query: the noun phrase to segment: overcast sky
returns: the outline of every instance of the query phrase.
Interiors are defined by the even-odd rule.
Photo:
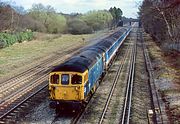
[[[138,7],[137,3],[138,3],[143,0],[9,0],[11,1],[15,1],[16,5],[18,5],[22,6],[26,9],[32,8],[31,7],[33,3],[41,3],[44,5],[50,5],[54,7],[58,12],[68,13],[68,14],[76,12],[80,13],[84,13],[91,10],[100,10],[107,9],[107,10],[111,7],[117,6],[115,7],[120,8],[121,8],[123,12],[123,16],[130,17],[131,17],[135,18],[137,15]],[[9,1],[7,0],[2,0],[5,1]]]

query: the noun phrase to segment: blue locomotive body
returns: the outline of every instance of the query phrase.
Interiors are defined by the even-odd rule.
[[[88,77],[88,81],[84,87],[84,96],[86,97],[91,91],[91,89],[96,87],[96,84],[101,75],[102,75],[104,67],[103,68],[103,63],[102,56],[100,59],[99,57],[96,63],[95,63],[93,67],[89,69]]]
[[[81,50],[80,53],[56,67],[50,74],[49,87],[50,95],[50,99],[53,101],[59,102],[58,104],[62,102],[69,102],[73,101],[74,102],[72,103],[77,102],[81,103],[87,100],[89,94],[94,92],[98,85],[98,81],[104,72],[106,71],[109,64],[123,42],[128,35],[131,30],[131,28],[127,29],[124,29],[124,31],[120,30],[99,42],[93,45],[87,47]]]

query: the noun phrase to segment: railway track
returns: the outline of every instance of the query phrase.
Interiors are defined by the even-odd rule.
[[[119,65],[116,75],[114,79],[114,82],[112,86],[107,100],[105,105],[101,116],[99,122],[99,124],[102,124],[103,122],[103,120],[105,117],[106,112],[108,108],[108,106],[112,97],[113,93],[117,83],[119,77],[126,60],[127,60],[130,50],[130,44],[127,49],[127,51],[122,60],[120,64]],[[79,114],[72,119],[70,124],[82,123],[80,121],[80,120],[82,117],[86,112],[87,107],[86,106],[85,110],[81,111]],[[109,68],[110,69],[112,65],[112,63]],[[113,61],[116,61],[116,57],[115,60]],[[108,75],[108,71],[107,74],[105,75]],[[103,79],[102,80],[103,82]]]
[[[144,58],[145,58],[146,69],[148,73],[149,78],[149,82],[151,98],[152,105],[151,114],[150,112],[146,112],[148,113],[148,123],[151,124],[157,123],[159,124],[163,124],[170,123],[166,114],[165,106],[163,100],[162,102],[161,96],[156,87],[157,87],[154,80],[154,74],[153,69],[150,58],[147,47],[144,40],[143,36],[143,32],[141,28],[140,35],[141,41],[143,49]]]
[[[6,120],[11,119],[11,115],[15,115],[13,114],[16,113],[18,109],[22,107],[23,108],[25,103],[34,96],[35,96],[40,92],[44,90],[47,86],[48,85],[47,81],[48,77],[47,73],[51,71],[53,65],[59,64],[61,62],[77,52],[77,46],[73,46],[73,50],[72,47],[69,49],[60,53],[56,53],[50,57],[42,61],[41,64],[38,65],[33,67],[28,70],[23,72],[12,78],[3,82],[0,82],[0,94],[1,92],[0,99],[0,123],[6,123]],[[64,54],[69,54],[67,55]],[[63,59],[62,57],[63,55]]]
[[[135,41],[131,56],[131,60],[128,76],[128,80],[126,90],[124,103],[122,116],[121,120],[121,124],[127,123],[128,124],[129,124],[130,118],[131,109],[132,97],[133,86],[134,78],[135,67],[136,59],[136,52],[137,54],[136,49],[136,43]]]
[[[72,118],[70,122],[72,124],[76,124],[78,121],[82,116],[85,111],[83,108],[80,112],[79,112],[73,117]],[[60,122],[61,123],[60,119],[61,120],[62,119],[63,121],[64,117],[61,117],[57,115],[53,120],[51,124],[58,123]],[[112,65],[112,61],[109,66],[108,71],[111,67]],[[116,60],[117,55],[115,58]],[[106,76],[108,73],[107,71]],[[116,33],[116,35],[117,35],[117,34]],[[127,56],[127,55],[126,54],[126,56]],[[122,61],[122,63],[123,63],[123,62]],[[102,80],[103,80],[103,79],[102,78]],[[101,80],[100,79],[100,81],[101,81]],[[90,99],[91,99],[91,98],[90,97]]]
[[[58,58],[61,58],[64,54],[60,55],[56,54],[57,55],[54,55],[47,59],[43,61],[42,62],[42,63],[24,72],[23,72],[20,74],[6,81],[0,83],[0,95],[1,93],[0,98],[1,99],[0,102],[1,102],[3,98],[4,98],[13,92],[15,88],[16,89],[22,87],[28,83],[26,82],[29,82],[33,80],[38,77],[39,74],[46,73],[53,65],[58,64],[59,61],[62,61]],[[77,50],[77,48],[73,48],[75,49],[69,50],[69,51],[67,54],[72,52],[75,50]],[[68,50],[63,52],[65,52],[65,54],[66,54],[66,53]],[[67,58],[66,56],[65,58]]]
[[[131,55],[130,66],[128,76],[129,74],[127,85],[125,96],[124,106],[121,122],[123,124],[127,122],[128,123],[129,123],[130,111],[131,105],[132,93],[133,83],[134,73],[136,52],[136,43],[134,43],[133,51],[132,49],[131,51]],[[110,103],[113,96],[113,93],[116,87],[116,85],[118,81],[120,74],[121,72],[122,74],[122,70],[128,55],[128,51],[123,59],[123,61],[120,65],[118,71],[116,75],[116,77],[115,77],[113,82],[114,82],[110,92],[108,98],[104,107],[103,112],[100,118],[99,124],[102,124],[105,117],[106,117],[106,113],[108,109],[108,107]]]
[[[69,50],[69,49],[61,53],[56,54],[50,58],[47,58],[49,59],[43,61],[43,63],[36,66],[20,74],[15,77],[8,80],[2,83],[1,82],[0,89],[2,95],[0,97],[1,98],[0,103],[0,123],[5,123],[6,121],[6,117],[11,117],[7,115],[9,115],[15,110],[19,107],[29,99],[40,92],[41,91],[48,85],[47,78],[48,80],[48,72],[50,72],[52,68],[52,66],[58,64],[64,60],[68,58],[72,55],[76,53],[79,48],[80,47],[74,46],[73,49]],[[63,55],[63,59],[62,57]]]
[[[113,82],[115,82],[114,83],[111,88],[111,90],[108,96],[105,107],[104,105],[103,108],[103,112],[99,118],[99,121],[96,123],[102,124],[100,123],[105,123],[107,122],[103,120],[107,118],[108,118],[107,111],[110,111],[107,109],[112,109],[110,108],[109,108],[114,92],[115,88],[116,90],[117,81],[119,77],[125,62],[125,59],[126,61],[128,57],[126,56],[131,56],[131,62],[128,75],[128,82],[126,87],[126,89],[127,87],[124,99],[125,97],[123,108],[124,106],[122,114],[119,119],[120,123],[124,124],[125,123],[130,123],[131,104],[133,86],[134,70],[136,57],[136,44],[133,48],[133,50],[130,50],[130,46],[128,49],[129,49],[124,58],[122,59],[121,64],[118,68],[118,70]],[[152,109],[154,109],[154,113],[154,115],[152,119],[150,116],[150,120],[151,119],[149,123],[164,123],[167,121],[164,121],[163,117],[161,114],[163,113],[161,109],[160,102],[159,104],[158,98],[154,98],[153,97],[152,102],[155,102]],[[85,110],[72,117],[72,118],[67,120],[67,122],[72,123],[70,124],[81,123],[79,120],[81,119],[83,115],[86,111],[86,108]],[[26,97],[28,99],[24,99],[24,101],[20,100],[23,102],[18,104],[17,104],[17,108],[23,104],[27,100],[43,90],[43,86],[42,89],[34,93],[34,95],[31,91],[32,96]],[[150,61],[148,57],[147,50],[144,43],[143,42],[143,47],[145,55],[147,60],[145,61]],[[58,123],[58,120],[61,124],[60,118],[58,117],[51,123]],[[154,93],[155,97],[159,95],[156,92],[155,87],[154,89]],[[152,84],[152,91],[156,84]],[[9,115],[9,113],[8,112],[5,116]],[[152,66],[150,69],[151,72],[152,68]],[[142,31],[141,33],[141,38],[142,36]],[[128,54],[131,53],[131,55]],[[44,88],[47,86],[43,85],[45,86]],[[148,65],[151,66],[153,65]],[[154,79],[149,79],[152,80]],[[14,106],[15,107],[16,109],[16,106]],[[157,108],[155,109],[153,108]],[[64,118],[63,116],[62,118]],[[57,118],[57,122],[56,120]]]
[[[128,51],[124,57],[118,70],[118,73],[116,78],[115,79],[116,81],[114,84],[111,90],[112,93],[111,94],[113,93],[113,89],[114,89],[116,84],[115,84],[116,82],[117,84],[117,80],[120,73],[121,72],[126,59],[127,59],[128,53],[129,55],[130,46],[129,44],[127,51]],[[73,116],[71,120],[70,118],[70,124],[74,124],[78,123],[78,122],[82,117],[82,115],[86,112],[86,108],[88,107],[86,107],[83,109],[74,116]],[[59,121],[61,117],[58,116],[56,117],[55,118],[52,122],[51,124],[58,123],[58,119]],[[108,71],[110,69],[113,64],[111,63],[113,63],[112,61],[108,68]],[[114,58],[114,62],[116,60],[117,56]],[[101,83],[103,81],[103,77],[102,80],[100,80]],[[91,99],[92,98],[89,98],[89,103]],[[106,76],[108,73],[107,71]],[[89,104],[88,102],[87,104]]]
[[[131,106],[132,102],[132,97],[139,97],[137,96],[132,96],[134,76],[135,70],[136,57],[137,47],[135,42],[133,48],[133,49],[131,52],[131,58],[129,70],[128,74],[128,78],[125,95],[124,99],[124,103],[122,113],[119,119],[118,124],[119,122],[123,124],[126,123],[131,123],[130,119],[133,119],[129,117],[131,116],[131,109],[135,106]],[[108,122],[107,121],[107,118],[109,118],[107,112],[112,108],[109,108],[113,96],[114,90],[116,89],[117,81],[121,72],[123,67],[122,68],[124,62],[126,57],[124,57],[123,62],[120,63],[122,64],[120,67],[119,65],[118,71],[115,77],[113,82],[114,82],[109,93],[105,106],[103,108],[103,112],[102,112],[100,117],[95,117],[99,119],[98,121],[89,121],[92,120],[86,117],[88,116],[83,117],[86,113],[88,108],[81,112],[71,120],[71,124],[82,123],[87,123],[85,122],[92,123],[99,123],[99,124]],[[161,113],[161,109],[159,102],[157,98],[154,98],[156,103],[155,104],[157,105],[153,105],[154,112],[156,116],[157,117],[153,116],[154,117],[149,119],[152,119],[148,122],[146,123],[163,123],[168,121],[164,121],[162,115],[160,115]],[[88,120],[84,122],[85,121],[80,121],[84,119],[88,119]],[[144,43],[143,45],[143,49],[147,49],[145,48],[144,47]],[[127,51],[125,56],[127,56],[128,52]],[[142,36],[141,38],[138,40],[142,40]],[[96,105],[97,104],[92,105],[95,107]],[[146,111],[144,114],[149,111],[144,110]],[[155,89],[153,92],[156,91]],[[155,96],[157,96],[156,93]],[[89,116],[91,116],[90,113]],[[153,101],[153,96],[152,99]],[[145,120],[144,117],[143,119]],[[142,33],[141,31],[140,33]],[[152,80],[151,78],[150,80]],[[98,111],[100,111],[99,109]],[[102,101],[101,102],[102,104]]]
[[[16,109],[21,109],[27,106],[23,104],[27,103],[26,102],[34,96],[38,94],[40,92],[44,90],[47,86],[47,85],[45,82],[44,84],[39,87],[39,88],[32,90],[27,93],[30,93],[22,97],[20,97],[14,101],[10,103],[12,104],[11,105],[7,107],[5,112],[0,116],[0,123],[3,124],[9,121],[10,118],[10,121],[12,117],[13,119],[14,114],[15,116],[17,112],[18,112],[20,111]]]
[[[80,117],[75,118],[72,124],[79,123],[77,124],[86,123],[100,123],[98,124],[107,123],[119,123],[121,122],[123,107],[128,108],[131,104],[131,98],[129,99],[130,96],[132,96],[132,92],[134,73],[135,63],[136,57],[136,42],[132,42],[135,41],[131,39],[131,37],[136,38],[137,33],[133,31],[131,32],[132,36],[129,36],[126,42],[126,50],[121,48],[120,54],[121,53],[122,55],[114,62],[113,66],[107,73],[94,95],[83,112],[81,113]],[[127,97],[125,101],[127,101],[126,105],[121,105],[123,104],[122,99],[125,99],[125,95],[125,94],[129,94],[130,95],[126,95]],[[124,109],[127,110],[125,115],[124,117],[127,117],[128,110],[130,114],[130,110]],[[118,117],[118,120],[114,121],[113,122],[115,116]],[[127,80],[129,81],[128,85],[130,86],[126,86],[127,84]],[[127,75],[131,75],[128,79]],[[113,118],[111,114],[115,114]],[[117,99],[121,101],[118,101],[117,103]],[[116,110],[111,110],[114,108]],[[123,119],[127,121],[126,118]],[[128,88],[128,90],[124,89]],[[125,93],[125,91],[129,92]],[[136,35],[134,36],[135,33]],[[129,74],[128,72],[129,69]]]
[[[123,72],[122,73],[125,64],[127,64],[128,59],[130,55],[131,52],[132,54],[132,46],[129,44],[126,49],[126,51],[123,57],[119,60],[120,59],[118,57],[116,58],[115,59],[114,61],[118,61],[117,64],[118,62],[118,68],[116,65],[117,70],[116,71],[110,68],[109,72],[110,71],[110,74],[112,70],[116,72],[118,72],[114,75],[113,84],[112,83],[111,87],[109,87],[110,90],[108,94],[105,95],[109,97],[106,99],[105,104],[102,108],[103,110],[101,112],[100,116],[97,115],[99,119],[99,120],[94,123],[100,123],[98,124],[104,123],[103,120],[104,122],[104,118],[106,118],[106,113],[108,110],[109,105],[113,96],[114,91],[115,89],[117,90],[116,86],[118,82],[119,77]],[[89,108],[88,105],[87,106],[83,112],[74,119],[73,120],[71,124],[80,123],[87,123],[81,120],[84,120],[82,119],[87,117],[83,117],[84,115],[84,114],[88,113],[87,110]],[[90,103],[87,104],[93,104],[91,103],[92,101],[90,100]],[[107,74],[109,73],[108,71],[106,75],[109,75]],[[105,78],[103,78],[102,83],[104,79]],[[112,66],[114,66],[113,63]],[[96,105],[97,104],[93,105],[96,106]],[[101,89],[96,89],[99,90]],[[118,60],[115,60],[117,59],[118,59]],[[119,62],[120,60],[120,64]],[[91,123],[90,121],[89,123]],[[100,86],[101,88],[101,85]],[[96,95],[96,92],[95,93]]]
[[[128,48],[128,51],[125,55],[123,59],[118,68],[117,73],[115,77],[113,82],[114,82],[112,86],[109,94],[105,105],[101,116],[99,122],[99,124],[102,124],[103,122],[104,117],[105,119],[105,115],[107,111],[108,107],[113,96],[114,91],[116,87],[116,85],[118,82],[119,77],[122,72],[122,70],[124,66],[126,60],[127,60],[130,49],[130,45]]]

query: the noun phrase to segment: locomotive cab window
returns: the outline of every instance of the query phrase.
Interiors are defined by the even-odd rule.
[[[69,83],[69,75],[67,74],[62,74],[61,77],[61,84],[64,85],[68,85]]]
[[[51,75],[51,83],[54,84],[58,84],[59,82],[59,75],[57,74],[53,74],[55,75]]]
[[[71,83],[74,84],[82,84],[82,77],[76,74],[74,75],[72,75],[71,79]]]

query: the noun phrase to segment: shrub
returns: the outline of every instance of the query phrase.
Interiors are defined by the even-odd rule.
[[[25,32],[21,32],[13,34],[7,33],[0,33],[0,48],[2,48],[12,45],[17,42],[21,43],[22,42],[26,40],[28,41],[32,40],[33,36],[33,32],[29,31]]]
[[[88,26],[93,27],[91,28],[95,31],[100,30],[104,28],[108,27],[108,26],[112,20],[113,18],[110,12],[106,10],[101,10],[97,11],[91,11],[85,14],[80,17]]]
[[[66,18],[62,15],[58,14],[52,14],[50,18],[48,20],[49,23],[47,24],[46,25],[48,33],[61,33],[65,32],[67,26],[66,22]]]
[[[92,28],[86,24],[83,20],[79,19],[74,19],[68,22],[68,32],[70,32],[72,34],[85,34],[92,33]]]

